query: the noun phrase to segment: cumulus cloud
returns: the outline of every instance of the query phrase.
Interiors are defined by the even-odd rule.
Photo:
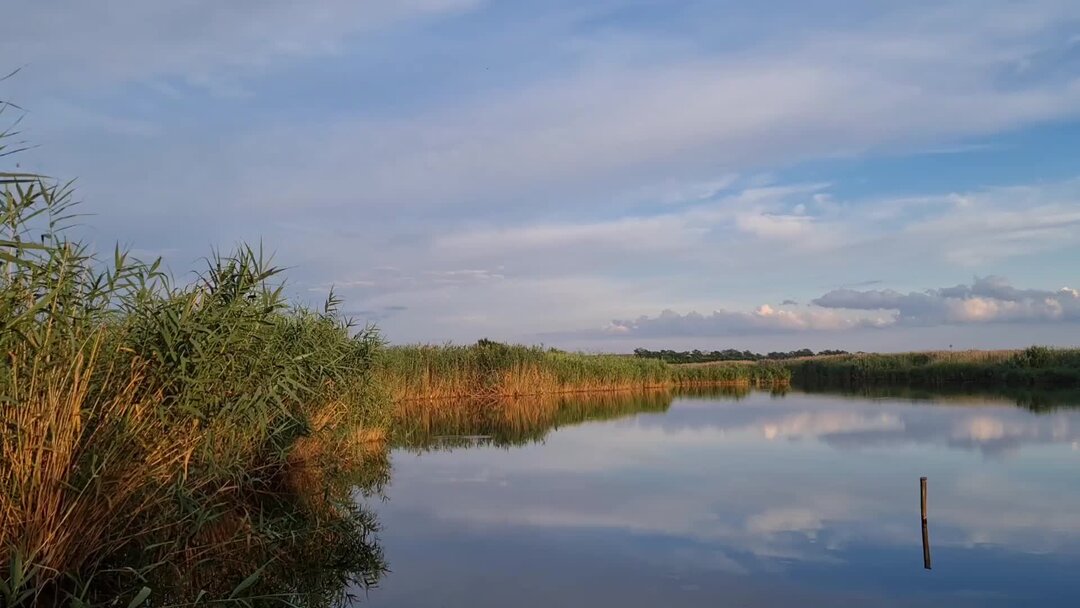
[[[1032,289],[1017,289],[1001,276],[975,277],[972,284],[915,292],[903,293],[890,289],[861,291],[850,289],[834,290],[814,300],[813,304],[821,308],[866,311],[894,311],[894,322],[898,324],[932,325],[936,324],[1041,321],[1047,322],[1080,321],[1080,293],[1075,289],[1065,287],[1055,291]]]
[[[602,330],[608,335],[632,337],[728,336],[815,331],[833,332],[866,328],[885,328],[897,326],[995,323],[1000,322],[1080,322],[1080,291],[1067,287],[1057,290],[1017,289],[1001,276],[975,277],[972,284],[905,293],[890,289],[862,291],[844,288],[831,291],[813,300],[811,306],[793,309],[794,301],[787,301],[779,307],[762,305],[750,312],[718,310],[706,315],[695,312],[681,314],[672,310],[665,310],[656,316],[643,315],[633,319],[613,321]]]

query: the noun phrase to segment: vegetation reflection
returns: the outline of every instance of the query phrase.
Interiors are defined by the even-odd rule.
[[[407,401],[398,403],[395,410],[393,443],[395,447],[419,451],[484,445],[502,447],[518,446],[541,441],[552,431],[559,428],[588,422],[610,420],[642,414],[664,414],[677,396],[710,397],[737,400],[749,395],[752,389],[749,385],[687,387],[670,390],[560,394],[519,398],[447,400],[435,402]],[[784,387],[775,387],[774,394],[784,395]]]

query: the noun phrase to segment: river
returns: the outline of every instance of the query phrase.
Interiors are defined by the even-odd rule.
[[[1080,583],[1080,410],[1052,406],[1020,407],[1015,397],[975,395],[864,396],[730,391],[723,393],[659,397],[623,396],[609,416],[553,417],[539,430],[522,423],[458,429],[457,434],[430,434],[391,453],[392,472],[382,498],[359,499],[379,514],[381,543],[391,570],[374,589],[359,592],[359,602],[372,606],[545,606],[1076,606]],[[930,569],[924,561],[919,477],[926,477]],[[568,397],[561,407],[571,411],[589,411]]]

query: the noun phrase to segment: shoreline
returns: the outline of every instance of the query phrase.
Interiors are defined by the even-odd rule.
[[[771,383],[755,382],[748,380],[734,380],[730,381],[702,381],[601,388],[568,388],[552,391],[501,393],[481,393],[475,392],[455,394],[410,397],[393,400],[393,404],[410,404],[451,400],[495,400],[542,397],[554,397],[570,395],[582,395],[616,393],[639,393],[677,390],[681,388],[743,388],[756,388],[763,389],[792,387],[791,381],[779,380]]]

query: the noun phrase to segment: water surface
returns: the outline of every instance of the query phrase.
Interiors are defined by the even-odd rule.
[[[432,606],[1075,606],[1080,592],[1080,411],[1060,407],[1036,413],[1007,399],[973,396],[926,399],[850,397],[823,394],[755,392],[738,396],[623,397],[632,401],[610,410],[614,419],[581,422],[549,417],[545,424],[563,424],[509,437],[500,425],[488,429],[494,436],[412,438],[414,446],[396,449],[385,501],[371,503],[384,527],[380,538],[392,572],[361,600],[375,607]],[[929,523],[933,570],[924,570],[919,505],[919,476],[929,478]],[[485,435],[475,427],[459,434]]]

